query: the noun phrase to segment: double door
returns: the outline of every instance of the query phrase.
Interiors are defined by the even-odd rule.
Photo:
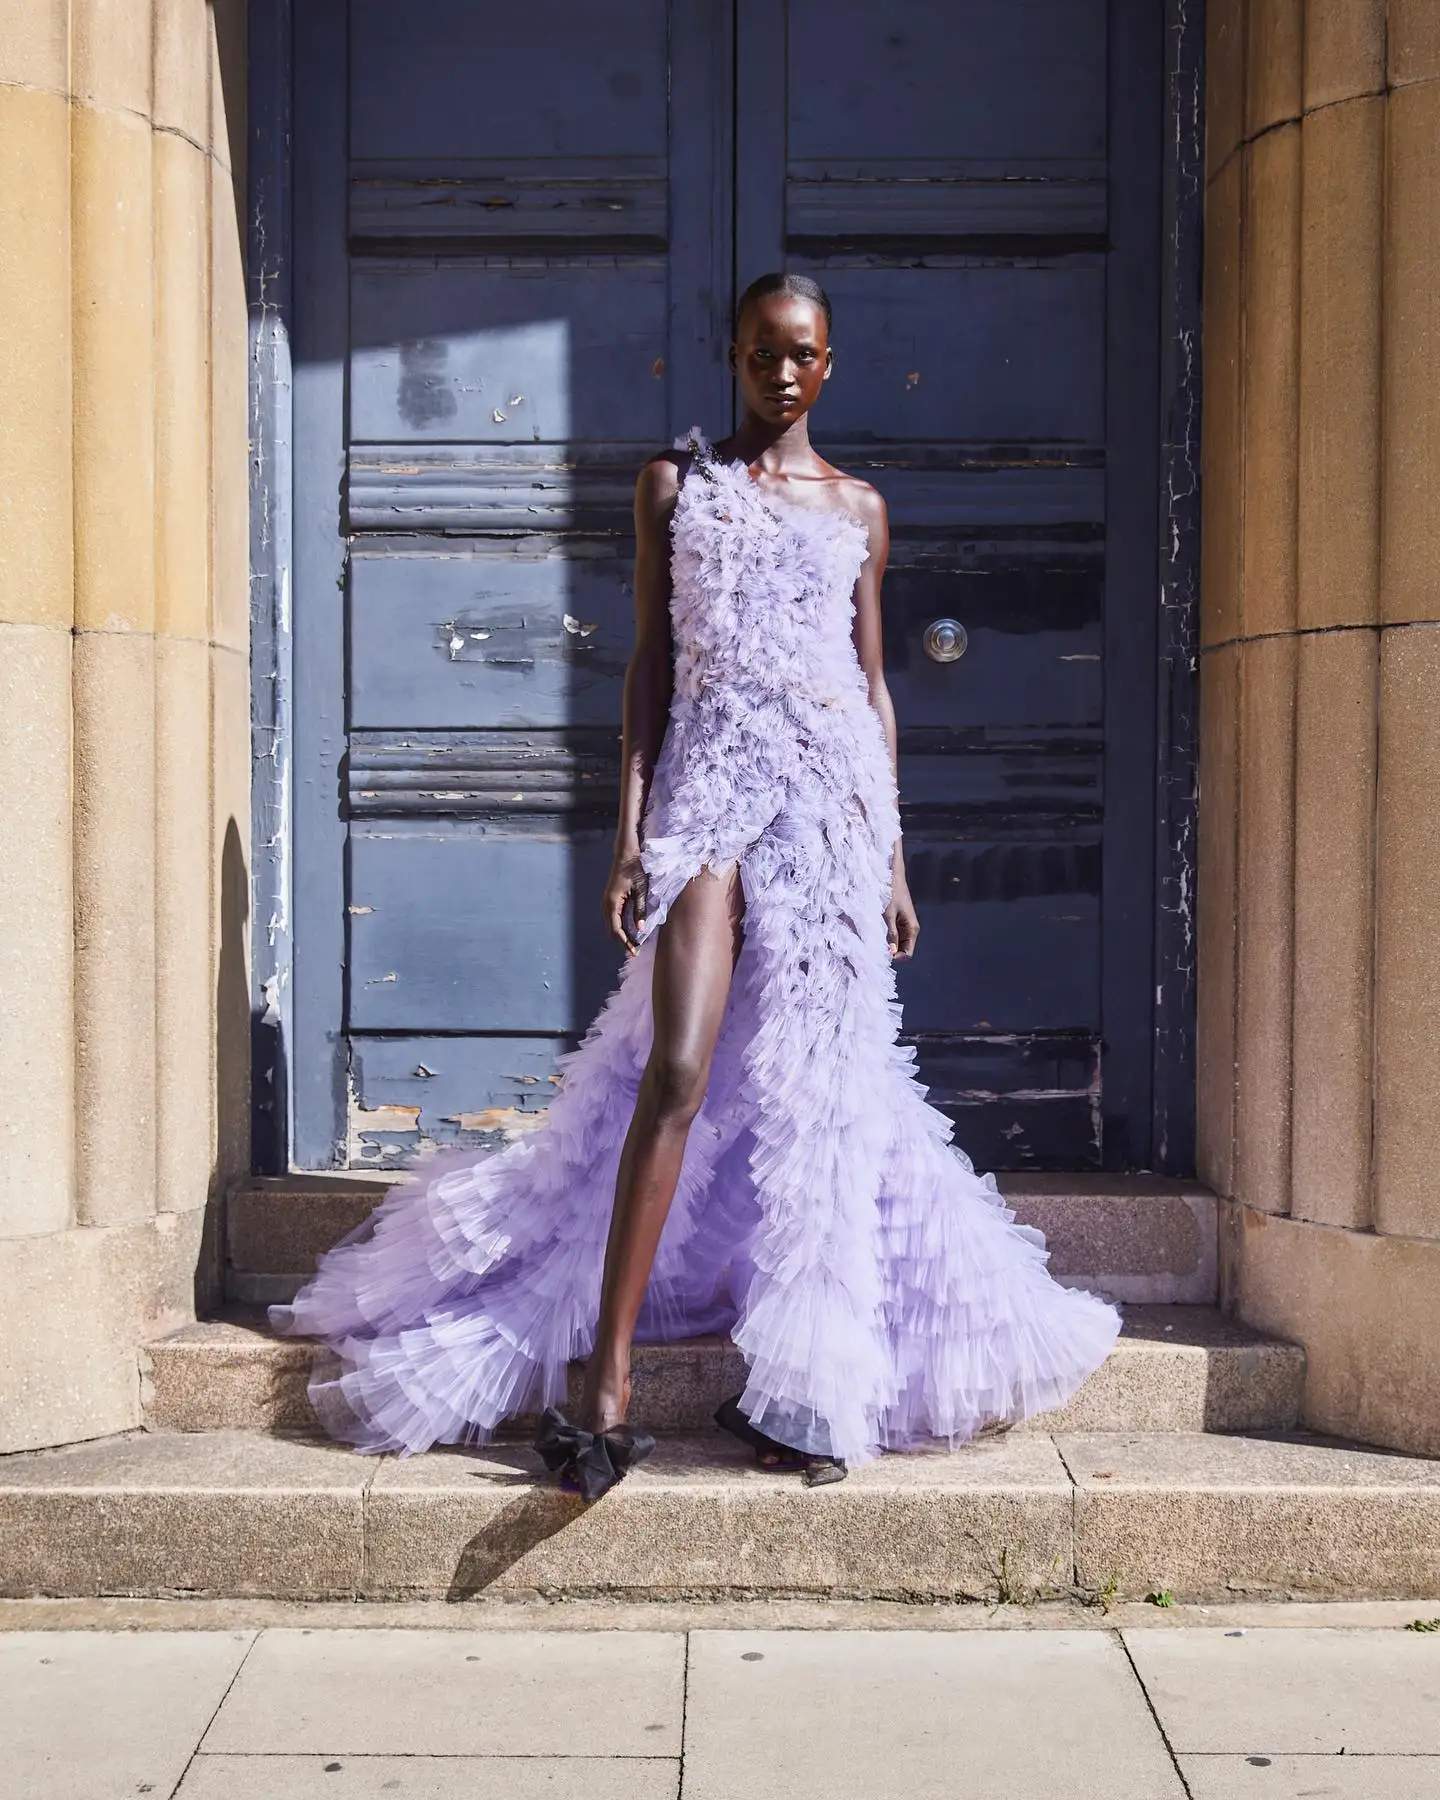
[[[834,300],[836,371],[812,423],[822,453],[874,481],[889,502],[894,546],[885,594],[885,664],[900,722],[902,814],[923,945],[900,985],[923,1076],[981,1166],[1083,1169],[1148,1161],[1153,990],[1159,22],[1138,0],[609,0],[480,5],[473,0],[305,0],[295,23],[295,630],[293,1159],[300,1167],[402,1166],[438,1143],[498,1141],[544,1116],[557,1056],[584,1028],[618,973],[598,909],[617,803],[621,685],[632,632],[630,503],[637,466],[693,423],[720,437],[734,420],[726,353],[734,292],[770,267],[814,273]]]

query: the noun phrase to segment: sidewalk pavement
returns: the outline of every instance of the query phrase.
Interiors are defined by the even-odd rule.
[[[1014,1620],[1020,1629],[710,1629],[564,1629],[525,1629],[513,1612],[502,1630],[448,1620],[445,1629],[242,1624],[208,1629],[47,1629],[33,1614],[0,1636],[0,1793],[13,1800],[451,1800],[795,1800],[1194,1800],[1440,1800],[1440,1635],[1405,1630],[1401,1614],[1373,1627],[1172,1623],[1083,1626]]]

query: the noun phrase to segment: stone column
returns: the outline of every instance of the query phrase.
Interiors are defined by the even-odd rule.
[[[243,142],[244,12],[225,0],[0,0],[0,284],[7,322],[0,352],[0,749],[6,771],[0,898],[0,1061],[9,1098],[0,1190],[0,1451],[50,1444],[132,1427],[140,1421],[140,1344],[189,1316],[214,1287],[214,1214],[227,1182],[243,1167],[244,1095],[220,1094],[218,1075],[246,1041],[244,905],[226,843],[248,846],[245,318],[236,150]]]
[[[1247,1319],[1303,1341],[1309,1354],[1306,1420],[1316,1427],[1401,1447],[1440,1452],[1440,1187],[1430,1175],[1440,1150],[1440,692],[1440,522],[1432,495],[1440,464],[1440,336],[1433,303],[1440,277],[1440,7],[1414,0],[1209,0],[1208,41],[1200,932],[1201,1171],[1224,1197],[1227,1297]]]

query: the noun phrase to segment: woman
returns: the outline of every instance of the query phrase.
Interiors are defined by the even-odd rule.
[[[1113,1307],[1050,1280],[1041,1235],[1015,1225],[989,1177],[978,1178],[913,1076],[914,1051],[899,1047],[892,961],[912,955],[919,932],[905,877],[897,806],[895,721],[882,670],[880,588],[888,547],[886,507],[874,489],[823,462],[808,442],[808,416],[833,370],[830,302],[806,276],[764,275],[741,297],[731,357],[745,411],[736,433],[713,448],[699,434],[648,464],[637,481],[636,647],[626,676],[621,816],[604,909],[629,958],[619,986],[574,1054],[545,1125],[494,1156],[453,1159],[388,1198],[367,1228],[329,1254],[278,1327],[328,1339],[343,1368],[311,1383],[311,1398],[330,1431],[366,1449],[414,1452],[439,1441],[483,1441],[507,1415],[547,1405],[537,1449],[570,1489],[595,1499],[654,1445],[627,1417],[631,1343],[728,1329],[750,1367],[747,1387],[715,1415],[768,1465],[798,1464],[810,1485],[842,1478],[848,1463],[938,1438],[952,1445],[1062,1403],[1107,1354],[1120,1325]],[[570,1358],[588,1357],[580,1419],[573,1425],[557,1411]]]

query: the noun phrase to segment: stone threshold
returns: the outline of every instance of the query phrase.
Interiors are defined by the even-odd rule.
[[[1019,1220],[1046,1233],[1052,1273],[1070,1285],[1088,1287],[1121,1304],[1213,1304],[1218,1296],[1217,1197],[1200,1182],[1144,1175],[1009,1174],[998,1179]],[[261,1305],[287,1302],[314,1267],[317,1256],[363,1222],[393,1184],[377,1174],[296,1175],[248,1180],[231,1194],[227,1208],[227,1297],[240,1304]]]
[[[0,1594],[365,1600],[561,1597],[677,1601],[799,1598],[1030,1603],[1048,1599],[1140,1600],[1153,1591],[1194,1603],[1266,1598],[1433,1598],[1440,1590],[1440,1463],[1295,1435],[1029,1433],[947,1454],[884,1457],[835,1487],[809,1492],[794,1477],[761,1470],[721,1436],[666,1438],[651,1461],[590,1509],[538,1477],[534,1455],[520,1446],[372,1460],[324,1442],[218,1430],[199,1434],[144,1433],[0,1460]]]

